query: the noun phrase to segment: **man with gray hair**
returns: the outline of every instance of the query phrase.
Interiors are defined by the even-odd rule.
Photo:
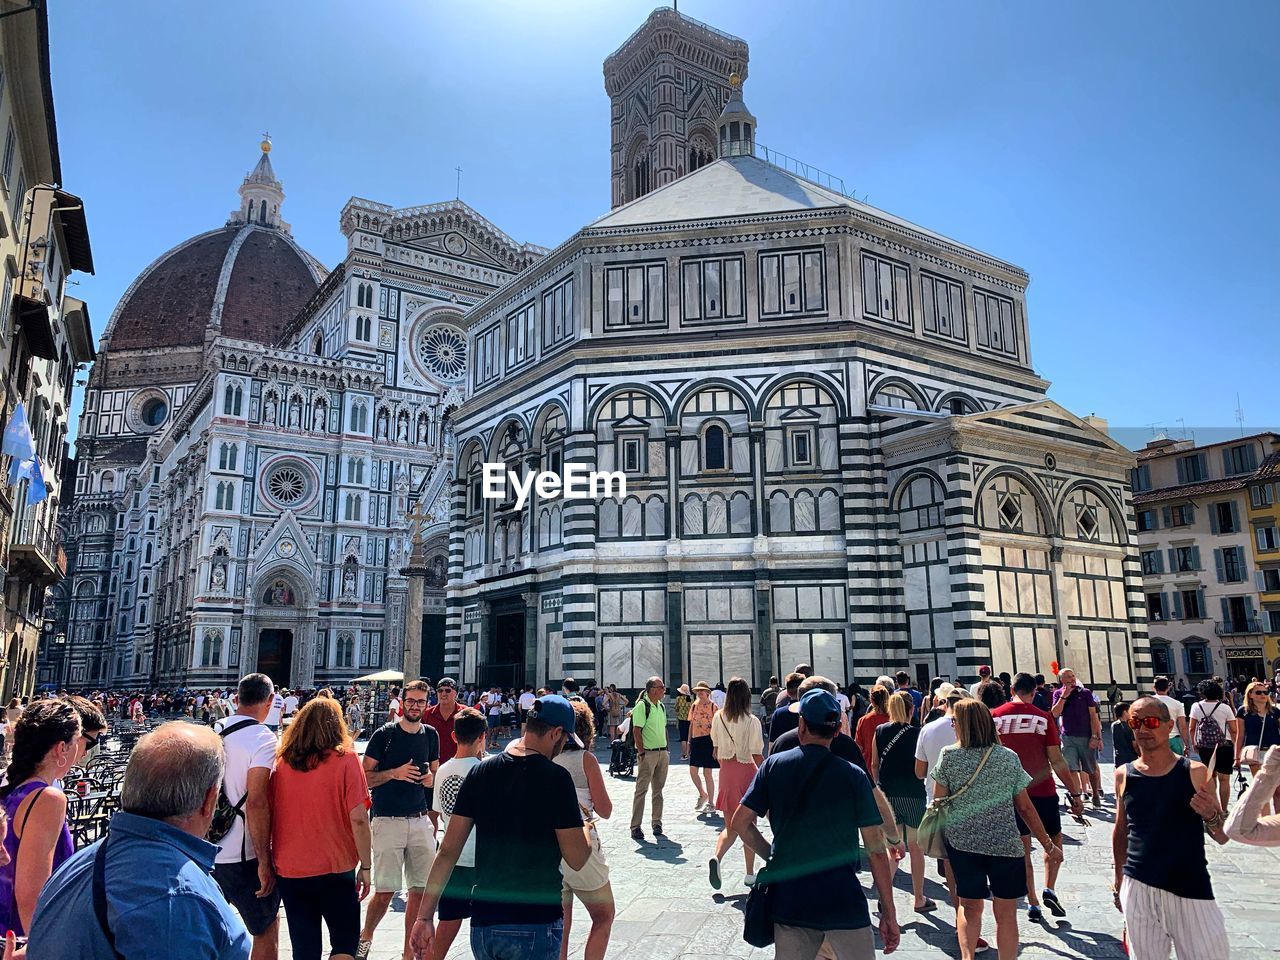
[[[107,838],[76,852],[48,882],[38,900],[30,932],[28,960],[57,960],[72,956],[85,960],[167,960],[179,952],[185,960],[248,960],[251,948],[247,930],[210,875],[219,848],[203,839],[211,825],[224,769],[222,744],[217,734],[207,727],[179,721],[167,723],[141,739],[130,756],[122,786],[121,811],[112,818]]]

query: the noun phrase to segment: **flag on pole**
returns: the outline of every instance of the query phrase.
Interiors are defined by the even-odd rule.
[[[33,456],[29,462],[31,465],[29,473],[30,482],[27,500],[27,505],[32,506],[44,500],[48,494],[47,486],[43,477],[43,469],[37,457]]]
[[[4,431],[2,443],[0,443],[0,452],[14,457],[16,461],[25,461],[35,456],[36,452],[25,410],[24,404],[19,402],[8,425]]]

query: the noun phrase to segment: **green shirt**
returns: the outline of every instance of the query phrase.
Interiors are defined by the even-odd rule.
[[[667,748],[667,717],[662,702],[654,704],[646,694],[640,697],[631,712],[633,728],[642,731],[642,743],[644,750]]]

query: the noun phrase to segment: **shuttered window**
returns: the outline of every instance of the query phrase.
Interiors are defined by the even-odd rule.
[[[926,332],[960,342],[967,342],[968,337],[964,309],[962,285],[957,282],[922,272],[921,280],[923,315],[923,325]]]
[[[909,328],[913,326],[911,310],[909,271],[906,266],[867,252],[863,252],[861,262],[863,305],[863,314],[875,320]]]
[[[1019,354],[1015,304],[1011,299],[997,294],[975,289],[974,294],[974,322],[978,346],[985,350],[1016,358]]]

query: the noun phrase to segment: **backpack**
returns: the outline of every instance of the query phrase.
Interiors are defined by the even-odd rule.
[[[217,802],[206,838],[211,843],[217,844],[229,834],[237,818],[244,818],[243,807],[247,799],[247,791],[235,804],[231,803],[226,793],[225,778],[220,785]],[[247,717],[243,723],[226,725],[219,733],[219,737],[224,739],[232,733],[256,724],[256,720]]]
[[[1196,746],[1201,748],[1210,749],[1215,748],[1226,741],[1225,733],[1214,717],[1218,708],[1223,704],[1217,703],[1207,714],[1202,703],[1200,707],[1200,719],[1196,731]]]

